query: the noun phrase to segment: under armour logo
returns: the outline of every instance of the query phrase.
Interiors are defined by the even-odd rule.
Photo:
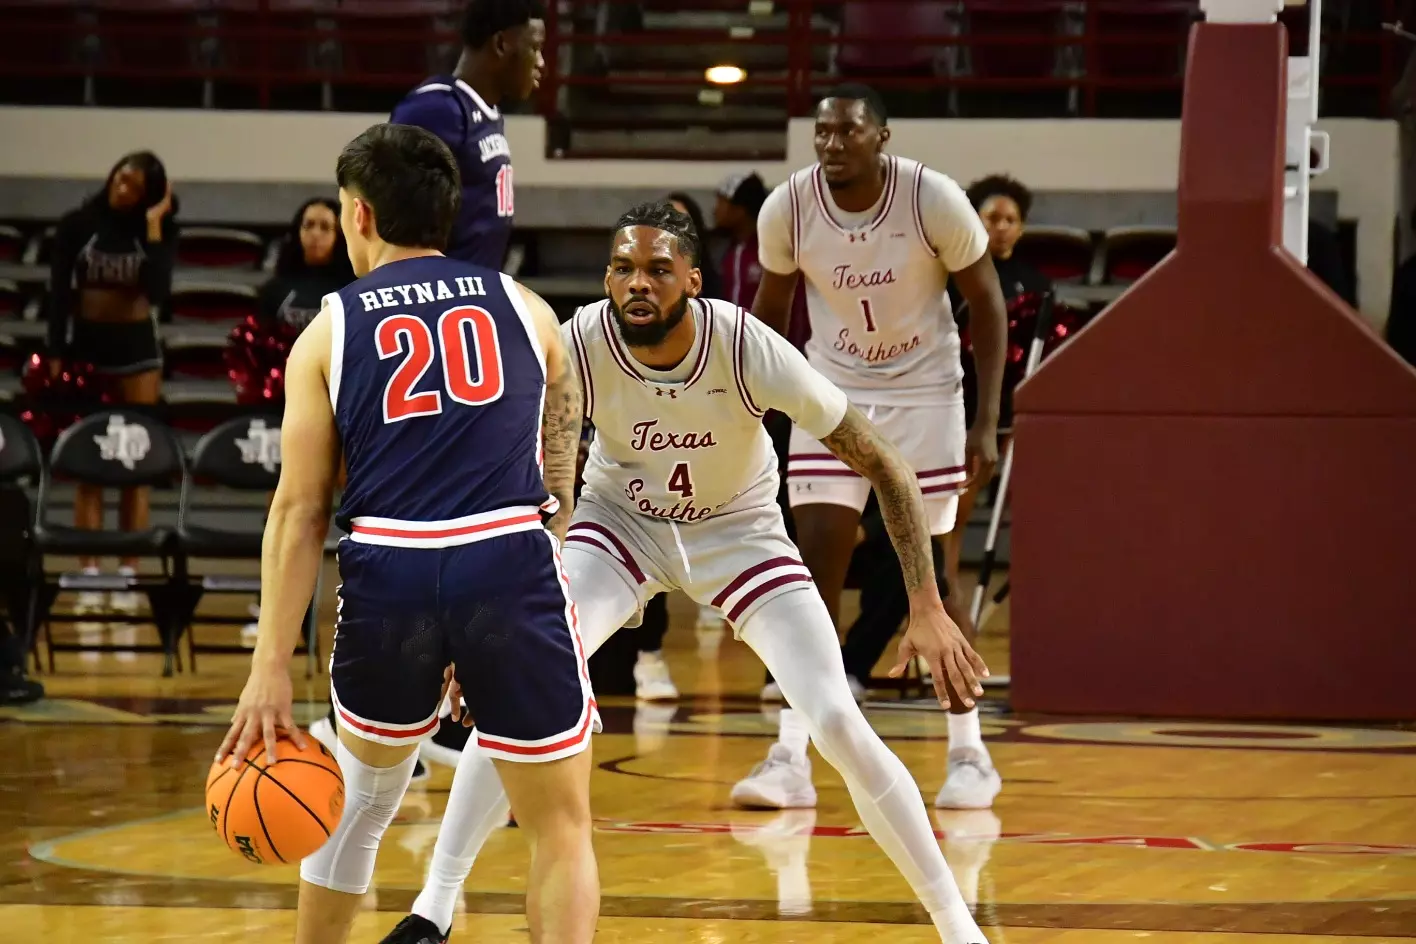
[[[863,233],[851,233],[849,236],[849,241],[853,243],[858,241],[862,242],[866,241],[867,234]]]
[[[656,396],[661,397],[667,396],[672,399],[676,399],[678,391],[676,389],[660,387],[656,387],[655,390]]]
[[[141,425],[126,424],[121,416],[115,415],[109,419],[105,434],[93,437],[100,450],[100,458],[104,461],[118,461],[126,468],[131,470],[146,457],[152,446],[147,428]]]
[[[280,435],[280,428],[268,428],[264,419],[251,419],[246,438],[234,440],[236,445],[240,451],[242,463],[247,465],[258,464],[269,473],[276,472],[281,462]]]

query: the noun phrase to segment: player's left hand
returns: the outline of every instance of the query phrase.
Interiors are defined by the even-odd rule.
[[[928,667],[939,702],[946,709],[950,708],[949,684],[960,699],[964,708],[971,708],[975,705],[974,697],[984,694],[979,679],[987,677],[989,673],[985,663],[969,644],[960,630],[949,617],[941,605],[924,608],[912,608],[909,623],[899,648],[897,662],[888,673],[891,678],[900,678],[912,658],[921,656]]]
[[[968,477],[962,489],[978,488],[988,484],[991,480],[999,459],[997,422],[979,416],[968,431],[966,442],[966,466]]]
[[[445,670],[444,678],[443,699],[451,698],[451,719],[465,727],[473,727],[475,723],[471,715],[467,713],[463,701],[463,693],[455,674],[455,665],[449,665]]]
[[[216,763],[226,759],[228,766],[235,768],[243,762],[259,737],[264,740],[268,764],[276,761],[277,730],[282,730],[302,751],[306,746],[306,740],[293,721],[292,708],[293,697],[288,665],[282,666],[255,662],[241,696],[230,727],[216,754]]]

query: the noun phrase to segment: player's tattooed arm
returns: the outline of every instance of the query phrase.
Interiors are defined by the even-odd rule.
[[[542,424],[544,478],[548,492],[557,499],[560,507],[547,526],[559,539],[564,540],[569,525],[574,503],[574,488],[583,417],[583,403],[580,383],[571,360],[567,360],[558,378],[547,382],[545,411]]]
[[[832,454],[871,482],[876,494],[884,523],[899,558],[907,589],[912,597],[917,593],[938,596],[933,565],[931,539],[924,502],[915,473],[894,445],[884,438],[855,406],[850,405],[838,427],[822,441]]]
[[[564,343],[556,314],[543,299],[523,286],[517,286],[531,315],[545,357],[546,375],[545,405],[542,421],[543,477],[548,494],[556,499],[559,507],[546,527],[562,542],[565,538],[573,511],[576,468],[583,417],[583,398],[580,380]]]

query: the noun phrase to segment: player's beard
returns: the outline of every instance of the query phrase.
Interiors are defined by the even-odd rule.
[[[622,307],[612,299],[611,304],[620,335],[626,345],[632,348],[655,347],[662,343],[683,319],[688,309],[689,296],[686,294],[681,296],[678,302],[666,312],[656,310],[657,317],[654,321],[643,324],[636,324],[626,320]]]

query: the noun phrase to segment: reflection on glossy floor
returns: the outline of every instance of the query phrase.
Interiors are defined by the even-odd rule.
[[[1006,787],[993,812],[933,814],[947,857],[994,944],[1148,939],[1148,944],[1194,941],[1246,944],[1281,934],[1291,941],[1416,940],[1416,730],[1028,719],[998,711],[984,725]],[[0,712],[0,940],[53,942],[282,941],[293,935],[295,869],[250,867],[212,838],[201,809],[202,774],[245,674],[241,656],[204,656],[200,674],[162,680],[150,656],[124,662],[65,655],[58,676],[44,676],[53,698],[24,710]],[[689,611],[676,602],[669,658],[684,698],[676,707],[636,709],[632,701],[606,699],[606,733],[597,739],[594,797],[604,898],[599,940],[610,942],[924,942],[937,940],[901,878],[861,829],[840,779],[817,759],[818,810],[779,814],[735,812],[726,802],[729,785],[760,758],[776,725],[755,702],[761,671],[748,649],[730,639],[700,648]],[[403,915],[420,885],[451,775],[437,767],[427,788],[413,790],[385,840],[367,910],[353,940],[374,943]],[[527,858],[517,831],[496,834],[474,867],[454,941],[525,941],[519,902]],[[891,707],[893,695],[867,712],[931,799],[943,777],[945,721],[939,713]],[[1006,609],[990,627],[984,651],[996,668],[1006,664]],[[298,679],[310,715],[321,713],[326,681]]]

